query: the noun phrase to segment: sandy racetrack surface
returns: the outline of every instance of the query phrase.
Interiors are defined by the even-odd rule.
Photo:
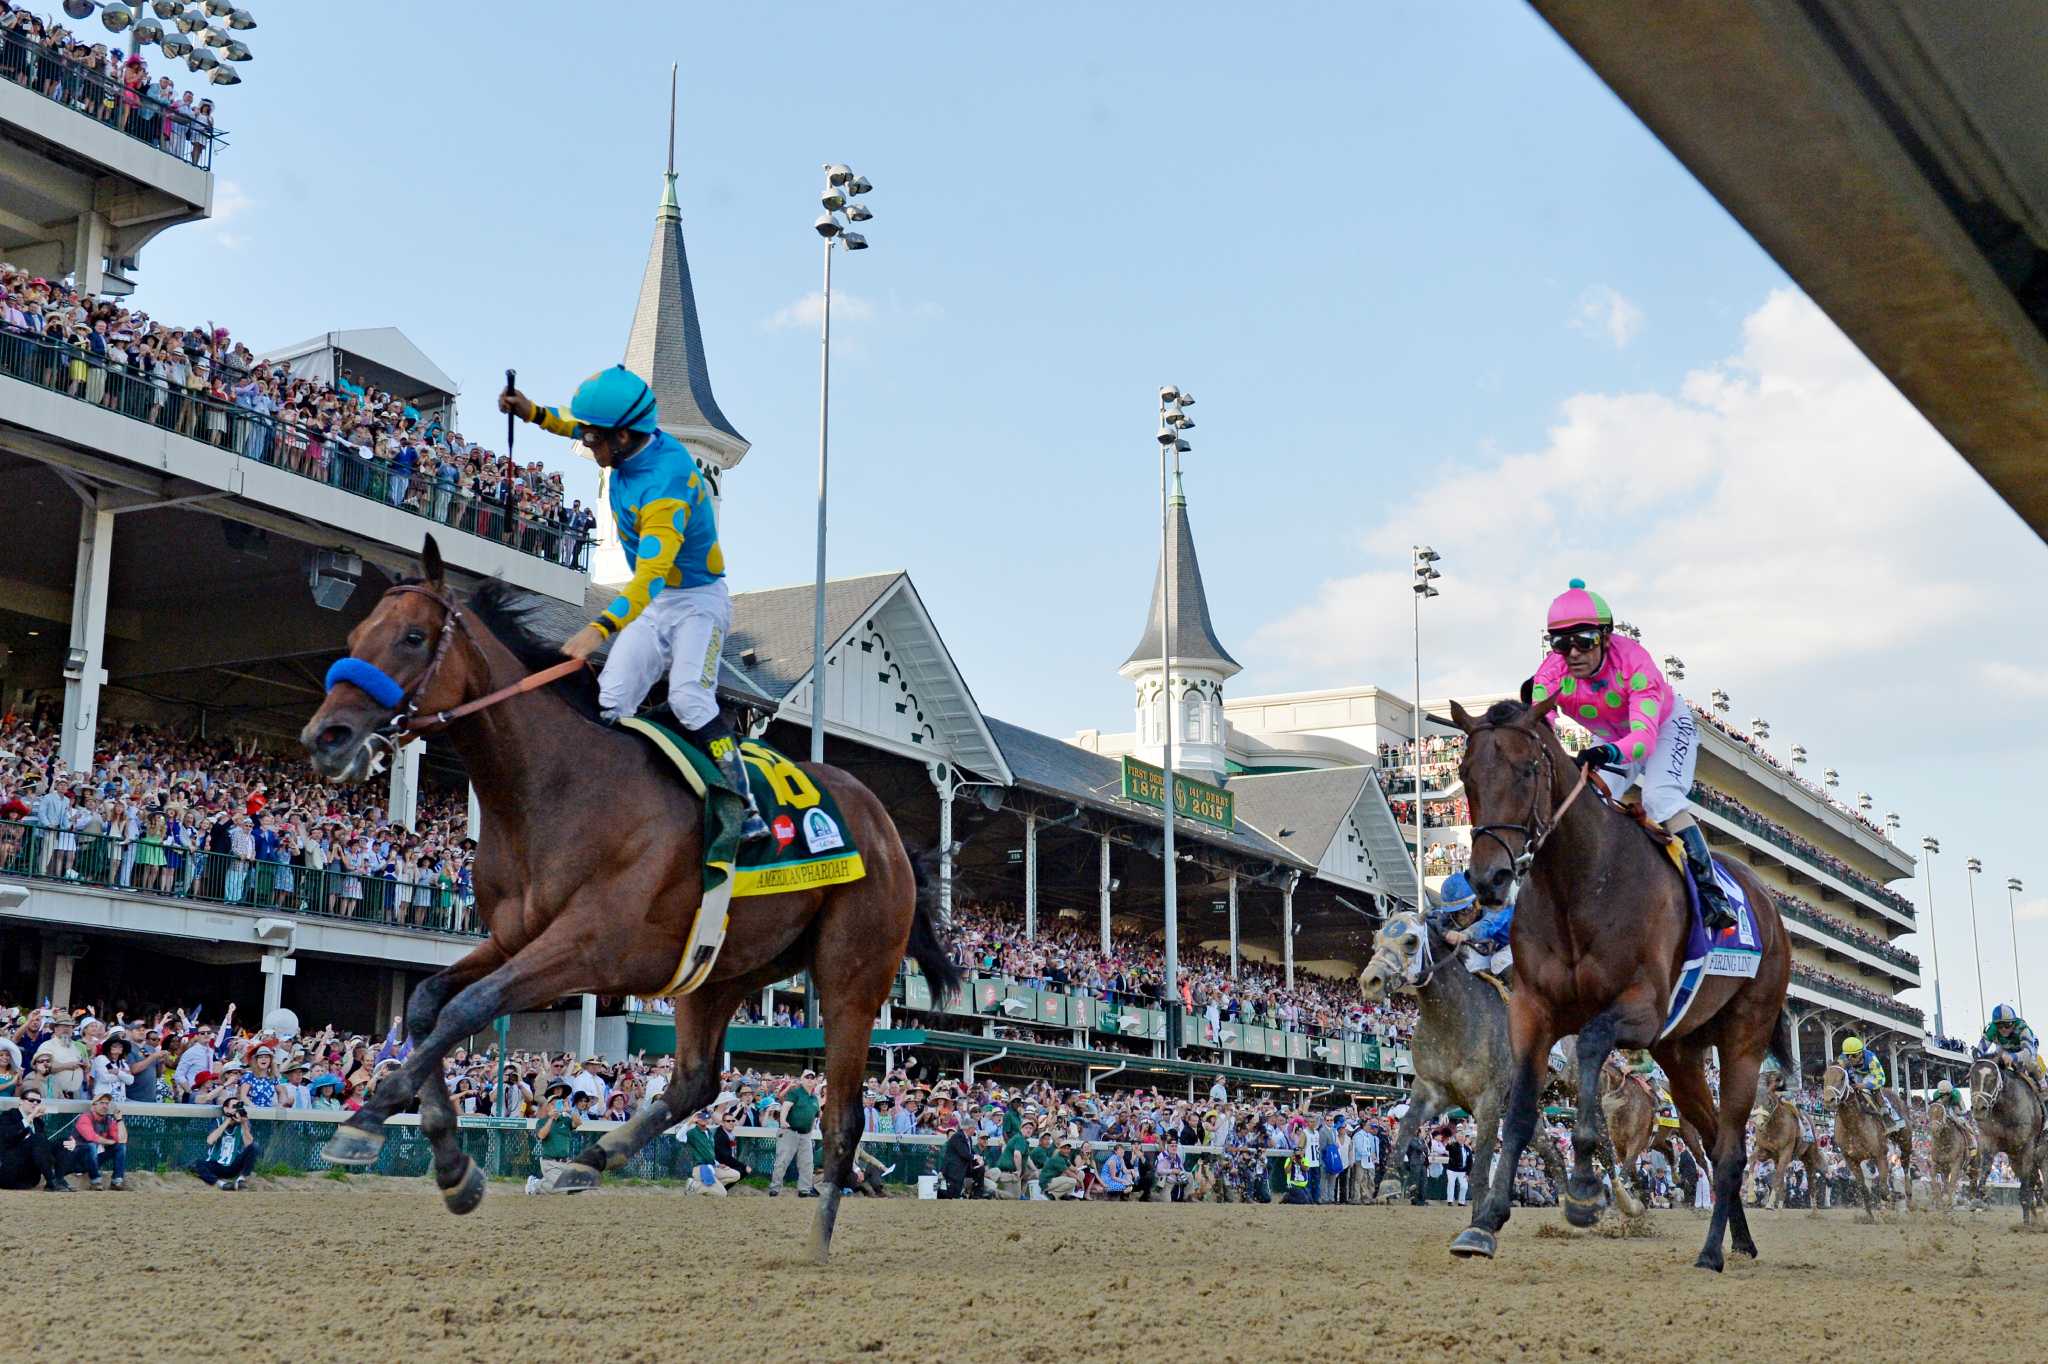
[[[1466,1217],[1453,1209],[854,1201],[843,1211],[834,1266],[820,1271],[801,1259],[815,1203],[789,1197],[688,1198],[670,1189],[617,1189],[569,1198],[528,1198],[501,1182],[469,1219],[452,1218],[424,1180],[291,1180],[226,1195],[181,1178],[157,1186],[122,1193],[0,1194],[5,1241],[40,1265],[0,1300],[0,1325],[13,1357],[52,1359],[608,1360],[751,1359],[1021,1360],[1450,1358],[1866,1361],[1949,1357],[1963,1332],[2027,1353],[2048,1288],[2048,1238],[2015,1234],[2012,1209],[1941,1224],[1925,1214],[1870,1228],[1842,1212],[1750,1214],[1764,1258],[1717,1277],[1690,1268],[1704,1229],[1690,1212],[1656,1213],[1648,1238],[1570,1233],[1556,1210],[1518,1212],[1495,1263],[1453,1261],[1444,1248]]]

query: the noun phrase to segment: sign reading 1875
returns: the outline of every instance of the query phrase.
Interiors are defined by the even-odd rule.
[[[1234,830],[1234,794],[1217,786],[1175,774],[1175,810],[1177,815],[1226,830]],[[1161,768],[1127,756],[1122,759],[1122,796],[1132,802],[1164,808],[1165,773]]]

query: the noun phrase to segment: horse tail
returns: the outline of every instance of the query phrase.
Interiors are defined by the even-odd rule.
[[[921,853],[914,851],[906,843],[905,852],[909,859],[916,885],[916,904],[906,952],[916,962],[930,987],[935,1004],[964,985],[964,974],[949,952],[937,886],[931,873],[939,855],[936,849]]]
[[[1777,1060],[1785,1075],[1791,1078],[1795,1086],[1800,1082],[1793,1053],[1792,1027],[1789,1013],[1781,1009],[1774,1027],[1769,1044],[1769,1054]]]

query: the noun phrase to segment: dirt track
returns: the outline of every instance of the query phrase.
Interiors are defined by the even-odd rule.
[[[842,1214],[835,1266],[823,1272],[800,1260],[814,1203],[755,1195],[719,1201],[642,1188],[542,1200],[496,1183],[479,1212],[458,1222],[425,1182],[368,1179],[347,1186],[315,1178],[223,1194],[183,1179],[122,1194],[0,1194],[0,1228],[23,1259],[16,1291],[0,1297],[0,1329],[13,1357],[134,1359],[559,1360],[795,1359],[1018,1360],[1443,1358],[1638,1359],[1890,1360],[1952,1357],[1965,1338],[2020,1346],[2035,1337],[2048,1284],[2048,1239],[2014,1234],[2012,1210],[1941,1226],[1925,1216],[1873,1229],[1840,1214],[1751,1214],[1764,1259],[1717,1278],[1689,1268],[1704,1230],[1689,1212],[1656,1214],[1649,1239],[1570,1234],[1556,1211],[1518,1213],[1495,1263],[1457,1263],[1444,1251],[1463,1210],[855,1201]],[[1598,1323],[1590,1341],[1575,1334],[1579,1320]]]

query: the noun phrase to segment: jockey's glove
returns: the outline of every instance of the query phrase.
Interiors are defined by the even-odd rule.
[[[1622,759],[1618,747],[1612,743],[1600,743],[1589,747],[1574,755],[1575,762],[1582,767],[1605,766],[1621,767]]]

